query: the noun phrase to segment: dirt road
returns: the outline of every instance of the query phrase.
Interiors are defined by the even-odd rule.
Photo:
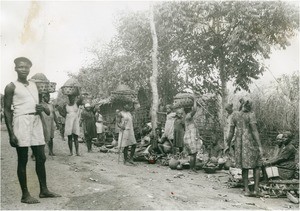
[[[57,132],[54,142],[54,148],[56,156],[52,158],[48,156],[46,164],[48,185],[49,189],[61,194],[62,198],[46,199],[40,199],[41,203],[32,205],[20,203],[21,193],[16,173],[16,168],[17,162],[15,149],[11,147],[8,142],[8,134],[4,125],[2,125],[1,138],[1,209],[6,210],[10,209],[19,210],[49,210],[58,209],[101,210],[106,209],[113,210],[118,209],[153,210],[172,209],[182,210],[227,209],[231,210],[252,209],[298,209],[297,205],[291,204],[287,199],[249,198],[242,196],[240,189],[228,189],[225,184],[228,179],[228,172],[222,171],[215,174],[206,174],[202,171],[196,174],[189,173],[188,170],[176,171],[178,170],[172,170],[167,167],[151,164],[140,163],[136,166],[125,166],[121,163],[117,163],[118,155],[111,153],[100,153],[96,147],[93,153],[87,153],[86,145],[80,144],[81,157],[67,155],[68,153],[67,142],[62,141]],[[38,197],[39,192],[39,188],[34,166],[35,162],[29,159],[27,170],[28,186],[32,196]],[[182,173],[182,177],[177,175]]]

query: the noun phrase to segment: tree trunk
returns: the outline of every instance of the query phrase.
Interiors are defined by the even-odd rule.
[[[153,42],[152,55],[152,67],[153,71],[152,72],[152,76],[150,77],[150,81],[152,92],[152,100],[151,115],[152,133],[155,134],[155,130],[157,127],[157,116],[159,99],[158,92],[157,84],[158,72],[158,61],[157,57],[158,51],[158,43],[154,20],[153,7],[152,2],[150,2],[150,19],[149,17],[150,23],[151,33]]]
[[[224,142],[223,143],[223,147],[227,146],[226,145],[225,140],[225,134],[227,134],[226,127],[225,128],[226,120],[226,114],[225,107],[227,103],[227,95],[228,97],[227,88],[227,82],[226,75],[224,67],[224,64],[222,59],[220,59],[220,71],[221,89],[221,113],[220,111],[221,117],[221,126],[223,130],[223,138]]]

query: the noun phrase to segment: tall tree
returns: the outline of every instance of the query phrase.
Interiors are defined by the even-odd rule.
[[[222,114],[224,111],[224,107],[227,102],[227,82],[232,80],[237,90],[244,89],[249,91],[249,85],[253,79],[257,79],[265,70],[263,60],[269,58],[271,51],[271,47],[276,45],[284,49],[289,44],[288,39],[294,35],[299,26],[299,11],[293,6],[283,2],[268,2],[262,1],[258,2],[224,1],[191,1],[187,2],[165,2],[160,9],[161,20],[164,20],[164,26],[168,28],[170,44],[172,44],[173,51],[177,53],[179,58],[188,65],[188,71],[190,78],[194,79],[189,85],[198,88],[204,92],[211,91],[219,93],[222,98]],[[222,119],[224,123],[224,114]]]
[[[151,117],[152,129],[152,133],[155,134],[155,130],[157,127],[157,116],[159,99],[158,92],[157,84],[158,72],[158,42],[156,30],[154,17],[153,10],[153,5],[151,1],[150,6],[150,15],[149,19],[153,44],[152,53],[152,76],[150,77],[150,81],[152,92],[152,98]]]
[[[152,39],[149,18],[146,13],[137,12],[135,13],[127,13],[120,16],[116,23],[117,34],[107,45],[93,45],[90,49],[90,53],[94,55],[94,59],[88,67],[82,68],[78,74],[71,76],[77,78],[82,85],[82,87],[96,97],[107,97],[120,81],[126,84],[136,90],[142,87],[146,90],[151,90],[150,77],[152,73]],[[166,34],[164,30],[164,26],[160,26],[156,10],[154,16],[157,22],[156,29],[158,42],[164,45],[159,45],[157,58],[158,60],[158,76],[157,80],[159,97],[164,105],[173,102],[173,96],[181,90],[183,85],[183,77],[179,74],[178,61],[174,60],[172,54],[172,50],[169,45],[163,44],[168,42]]]

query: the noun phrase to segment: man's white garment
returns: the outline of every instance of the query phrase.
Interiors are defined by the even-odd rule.
[[[17,81],[13,82],[15,86],[14,94],[13,99],[13,106],[14,110],[13,115],[13,129],[14,133],[18,140],[18,147],[25,147],[43,145],[45,144],[42,124],[40,116],[35,114],[36,110],[35,108],[38,103],[38,91],[35,83],[30,81],[28,87],[21,83]]]

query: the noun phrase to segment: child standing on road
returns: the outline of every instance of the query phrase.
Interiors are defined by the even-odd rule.
[[[96,110],[96,115],[95,113],[96,119],[96,124],[97,136],[97,140],[99,144],[102,144],[100,143],[105,142],[104,136],[104,132],[103,117],[100,112],[100,108],[99,106]]]
[[[91,152],[92,150],[92,140],[97,137],[96,128],[96,118],[92,108],[90,104],[88,103],[86,103],[84,107],[85,107],[85,109],[82,113],[81,115],[82,123],[84,124],[82,124],[84,135],[86,141],[88,152]]]
[[[54,121],[57,126],[58,124],[57,118],[56,116],[53,105],[50,102],[49,104],[50,98],[50,94],[48,93],[45,94],[43,94],[43,99],[45,104],[46,103],[50,111],[50,115],[45,115],[47,114],[43,113],[42,114],[44,117],[47,129],[47,134],[44,134],[45,138],[45,140],[49,140],[47,144],[49,149],[49,155],[51,156],[55,156],[55,154],[53,152],[53,141],[55,128]]]
[[[174,148],[173,153],[175,153],[175,148],[179,148],[179,152],[181,152],[183,151],[184,143],[185,125],[185,122],[183,116],[184,118],[184,110],[181,108],[176,111],[176,115],[174,123]]]

